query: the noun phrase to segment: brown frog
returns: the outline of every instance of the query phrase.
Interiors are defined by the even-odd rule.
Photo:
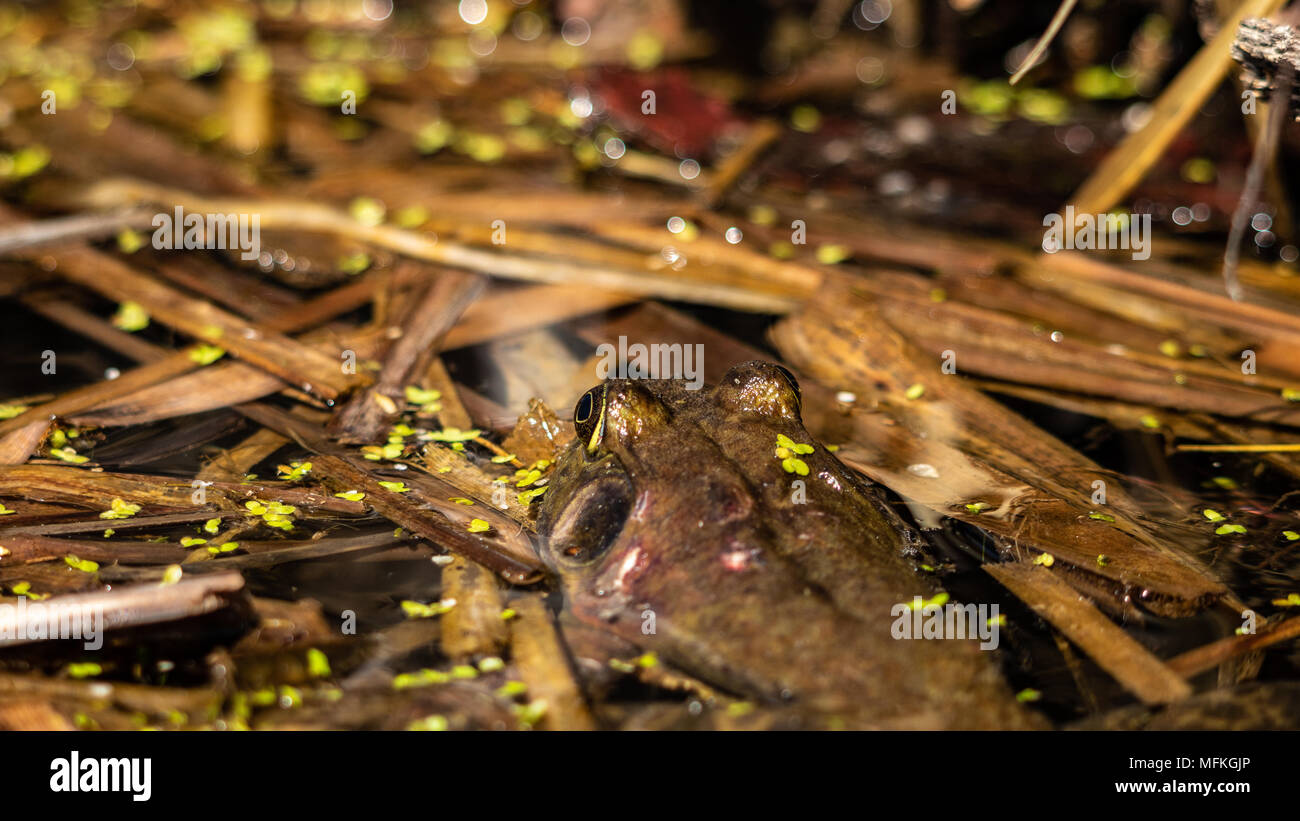
[[[853,473],[811,438],[801,422],[799,389],[791,373],[778,366],[758,361],[735,366],[713,390],[691,392],[680,381],[610,380],[582,395],[574,410],[577,438],[561,456],[539,516],[543,558],[562,581],[566,607],[577,620],[612,631],[706,681],[765,704],[779,705],[824,719],[817,726],[901,728],[1031,728],[1045,723],[1014,700],[989,653],[981,652],[974,641],[896,640],[891,633],[897,606],[940,591],[912,566],[906,528]]]

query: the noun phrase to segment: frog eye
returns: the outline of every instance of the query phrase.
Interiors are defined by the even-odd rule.
[[[589,454],[594,453],[600,443],[605,427],[606,386],[602,385],[585,392],[575,407],[573,420],[578,437],[584,444],[585,452]]]

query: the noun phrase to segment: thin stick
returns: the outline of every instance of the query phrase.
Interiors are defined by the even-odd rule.
[[[1272,444],[1191,444],[1177,445],[1175,450],[1182,452],[1212,452],[1247,453],[1300,452],[1300,443],[1274,443]]]
[[[245,580],[237,573],[223,573],[199,579],[184,579],[170,586],[143,585],[118,588],[113,591],[71,595],[54,599],[61,605],[76,613],[101,612],[103,629],[131,627],[176,620],[212,612],[230,605],[243,588]],[[17,616],[0,613],[0,624],[4,625],[3,635],[21,637],[0,639],[0,646],[10,647],[42,639],[26,638],[29,634],[27,627],[42,617],[30,611],[23,615],[25,621],[20,623]],[[44,636],[33,629],[30,634]]]
[[[1211,669],[1234,657],[1248,652],[1261,650],[1271,645],[1300,636],[1300,617],[1294,617],[1258,633],[1250,635],[1231,636],[1194,649],[1168,660],[1165,665],[1178,674],[1188,678]]]
[[[1285,117],[1289,115],[1291,90],[1294,80],[1294,67],[1284,60],[1278,69],[1266,127],[1259,132],[1242,194],[1234,213],[1226,248],[1222,272],[1226,293],[1235,301],[1241,301],[1244,295],[1237,274],[1241,243],[1252,212],[1258,205],[1266,171],[1272,164],[1272,159],[1281,136]]]
[[[535,282],[579,284],[592,288],[641,294],[663,299],[698,302],[749,311],[785,314],[799,305],[806,294],[789,292],[750,278],[704,279],[671,271],[632,270],[621,267],[556,259],[527,257],[504,251],[490,251],[385,224],[370,226],[359,222],[344,212],[319,202],[294,200],[212,199],[194,196],[188,192],[138,181],[117,179],[95,183],[84,193],[85,202],[95,207],[134,205],[150,202],[182,207],[188,212],[258,214],[263,229],[324,232],[369,243],[412,258],[485,273],[495,277]]]
[[[984,564],[984,569],[1039,615],[1048,621],[1130,692],[1147,704],[1161,704],[1179,701],[1191,695],[1192,689],[1178,674],[1103,615],[1089,602],[1052,572],[1028,563]]]
[[[1040,59],[1065,23],[1078,0],[1063,0],[1046,30],[1037,42],[1030,53],[1017,69],[1009,81],[1011,85],[1017,84],[1022,77],[1037,64]]]
[[[95,240],[112,235],[124,228],[145,228],[151,224],[152,213],[148,208],[126,207],[106,213],[81,214],[40,220],[19,222],[0,228],[0,253],[8,253],[50,243],[83,240]]]

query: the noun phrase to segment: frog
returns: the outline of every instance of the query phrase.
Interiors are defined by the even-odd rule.
[[[1013,696],[993,656],[972,641],[899,640],[892,629],[900,606],[939,595],[939,585],[919,567],[918,539],[876,491],[803,428],[800,387],[793,373],[776,363],[757,360],[734,365],[714,387],[695,391],[684,380],[609,379],[584,393],[573,408],[574,439],[559,456],[538,514],[539,553],[558,583],[564,617],[614,634],[680,669],[758,706],[794,710],[817,727],[868,729],[1027,729],[1045,727],[1045,720]]]

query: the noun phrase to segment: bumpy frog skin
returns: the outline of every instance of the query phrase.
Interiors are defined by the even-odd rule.
[[[901,728],[1027,728],[1043,723],[1014,700],[989,654],[978,650],[976,641],[898,640],[891,638],[892,606],[940,591],[907,560],[905,530],[851,471],[812,439],[801,423],[799,388],[787,370],[768,363],[752,362],[733,367],[713,391],[687,391],[680,382],[611,380],[584,394],[574,411],[578,438],[560,458],[539,518],[544,560],[562,580],[566,608],[580,621],[612,631],[705,680],[762,703],[781,704],[824,719],[826,726]],[[777,454],[778,435],[812,447],[811,453]],[[782,462],[790,454],[803,461],[808,473],[788,472]],[[644,633],[653,613],[654,634]]]

